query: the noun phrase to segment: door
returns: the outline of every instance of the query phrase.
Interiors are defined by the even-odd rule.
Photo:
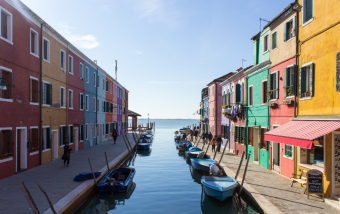
[[[335,196],[340,197],[340,155],[339,151],[340,147],[340,132],[338,131],[336,131],[332,133],[332,141],[333,153],[332,151],[333,161],[332,160],[333,168],[332,166],[333,171],[332,182],[333,182],[332,189],[332,196]]]
[[[253,137],[254,135],[253,139],[254,137],[254,142],[253,147],[254,145],[254,152],[253,150],[254,156],[254,162],[257,161],[258,163],[259,159],[259,128],[254,128],[253,131],[254,129],[254,133]]]
[[[89,133],[90,141],[90,146],[93,146],[93,138],[92,134],[93,136],[92,124],[90,124],[90,128],[89,131],[90,129]]]
[[[280,143],[273,142],[272,158],[273,160],[272,159],[273,165],[273,170],[278,171],[276,172],[280,172]]]
[[[59,147],[58,138],[58,132],[57,130],[53,130],[52,133],[52,137],[53,153],[53,159],[57,159],[58,158],[58,154],[59,150],[58,152]]]
[[[75,147],[75,151],[78,151],[78,128],[74,128],[74,132],[73,135],[74,133],[73,140]]]
[[[16,171],[18,172],[24,169],[27,169],[27,133],[26,128],[22,129],[17,129],[17,134],[16,139],[17,145],[17,153],[16,151],[17,156],[16,163],[17,163],[17,167]]]

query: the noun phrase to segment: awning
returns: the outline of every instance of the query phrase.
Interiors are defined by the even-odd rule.
[[[319,137],[329,133],[339,128],[340,128],[340,121],[291,121],[270,131],[265,133],[264,140],[269,141],[280,143],[311,149],[315,148],[314,143],[313,145],[313,140]]]

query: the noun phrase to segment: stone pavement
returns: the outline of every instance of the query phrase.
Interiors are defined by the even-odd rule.
[[[288,178],[284,177],[261,166],[252,162],[249,162],[245,180],[245,183],[249,184],[253,188],[254,192],[250,189],[248,190],[252,195],[259,194],[263,196],[268,201],[283,213],[287,213],[291,214],[298,213],[340,213],[340,211],[327,204],[318,196],[314,195],[310,195],[309,200],[304,193],[304,189],[298,183],[291,187],[291,182]],[[241,157],[230,152],[227,149],[222,160],[223,165],[227,166],[230,170],[236,173],[240,162]],[[242,165],[238,178],[242,178],[247,159],[244,159]],[[215,160],[219,160],[223,151],[221,148],[221,153],[217,153]],[[211,146],[210,145],[208,153],[212,158],[214,154],[211,150]],[[198,147],[202,148],[203,144],[201,142]],[[204,152],[206,147],[205,145]]]
[[[122,153],[127,151],[127,148],[122,137],[121,136],[117,138],[117,144],[113,144],[113,139],[71,154],[70,167],[64,167],[62,159],[58,159],[34,168],[1,180],[0,181],[0,214],[4,213],[8,214],[21,213],[32,213],[27,201],[21,189],[18,184],[23,181],[30,192],[41,214],[49,208],[49,205],[46,198],[38,187],[37,183],[46,191],[53,204],[55,204],[73,190],[84,182],[74,182],[73,178],[81,172],[91,172],[88,160],[89,157],[94,171],[98,171],[104,167],[106,167],[105,153],[106,151],[108,160],[110,162]],[[134,141],[131,134],[127,134],[130,143],[134,145]]]

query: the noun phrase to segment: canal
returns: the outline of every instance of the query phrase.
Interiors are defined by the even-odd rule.
[[[240,208],[247,213],[261,213],[244,200],[238,201],[233,197],[222,202],[205,195],[200,184],[201,176],[207,174],[193,169],[184,158],[184,154],[179,152],[174,141],[174,132],[180,128],[189,125],[197,123],[197,120],[154,120],[151,122],[156,122],[156,131],[153,142],[151,151],[137,151],[134,159],[125,161],[131,163],[130,167],[134,167],[136,170],[133,187],[126,193],[116,193],[112,195],[108,193],[95,193],[83,203],[83,204],[75,213],[79,214],[102,213],[201,213],[241,213]],[[139,120],[139,122],[145,124],[148,120]]]

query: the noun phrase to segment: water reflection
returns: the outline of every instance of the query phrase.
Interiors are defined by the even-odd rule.
[[[238,209],[234,206],[233,205],[233,198],[230,198],[222,202],[212,197],[208,196],[204,193],[203,189],[202,187],[201,202],[201,207],[202,213],[206,214],[215,213],[223,213],[234,214],[238,213],[237,210]]]
[[[146,156],[150,156],[151,154],[152,149],[151,148],[148,150],[137,150],[137,153],[139,157]]]
[[[208,172],[195,170],[194,168],[190,166],[190,169],[191,175],[194,181],[195,182],[201,185],[201,179],[203,175],[208,176],[209,174]]]

